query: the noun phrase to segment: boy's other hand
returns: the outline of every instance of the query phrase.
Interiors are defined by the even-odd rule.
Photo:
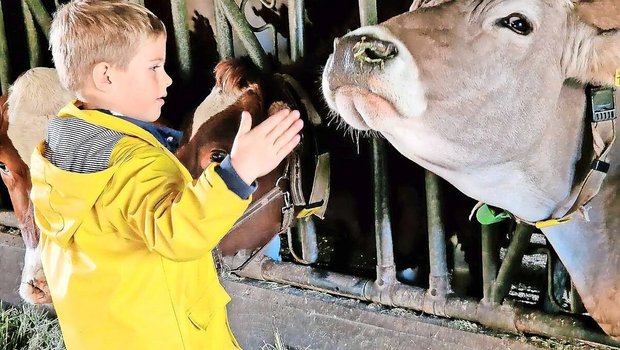
[[[243,111],[240,125],[231,150],[231,163],[236,172],[249,185],[258,178],[269,173],[291,152],[301,139],[299,133],[303,126],[303,122],[298,111],[292,111],[285,109],[274,114],[253,129],[251,128],[252,122],[250,113]]]

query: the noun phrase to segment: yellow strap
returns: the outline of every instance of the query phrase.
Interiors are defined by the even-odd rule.
[[[535,222],[534,224],[536,228],[540,229],[553,226],[559,225],[570,221],[572,217],[568,216],[565,216],[565,217],[557,219],[552,219]]]
[[[618,68],[617,70],[616,68],[615,81],[615,85],[618,87],[620,87],[620,68]]]
[[[300,211],[297,215],[296,217],[300,219],[301,218],[305,218],[310,216],[314,214],[319,211],[322,207],[320,206],[316,206],[318,207],[309,208],[305,208]]]

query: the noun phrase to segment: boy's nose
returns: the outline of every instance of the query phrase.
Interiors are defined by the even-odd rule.
[[[172,79],[164,70],[164,83],[166,88],[170,86],[172,83]]]

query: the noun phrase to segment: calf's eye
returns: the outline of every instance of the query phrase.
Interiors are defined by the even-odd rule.
[[[223,150],[212,150],[210,154],[210,158],[212,162],[215,162],[220,163],[224,160],[227,155],[227,152]]]
[[[497,24],[510,29],[514,32],[520,35],[526,35],[530,34],[533,30],[532,24],[530,22],[524,15],[518,13],[514,13],[499,20]]]

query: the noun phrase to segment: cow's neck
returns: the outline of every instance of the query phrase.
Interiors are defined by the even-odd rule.
[[[411,122],[407,125],[391,128],[392,134],[385,133],[386,138],[411,159],[447,180],[464,193],[473,198],[509,211],[525,220],[532,221],[547,219],[561,202],[569,195],[572,187],[576,164],[581,156],[584,131],[584,117],[585,95],[581,87],[565,85],[556,98],[557,103],[549,102],[558,107],[543,112],[531,111],[530,113],[545,113],[538,116],[545,121],[534,128],[541,131],[528,140],[516,140],[528,146],[520,149],[520,155],[512,152],[513,147],[508,143],[492,145],[479,142],[488,138],[483,130],[470,142],[467,135],[473,132],[458,127],[458,132],[466,136],[446,134],[445,124],[432,124],[427,120],[422,123]],[[476,148],[479,152],[481,147],[487,148],[482,157],[471,157],[471,149]],[[492,125],[493,131],[497,130],[498,125]],[[511,142],[508,136],[505,142]],[[406,130],[407,135],[400,134]]]

